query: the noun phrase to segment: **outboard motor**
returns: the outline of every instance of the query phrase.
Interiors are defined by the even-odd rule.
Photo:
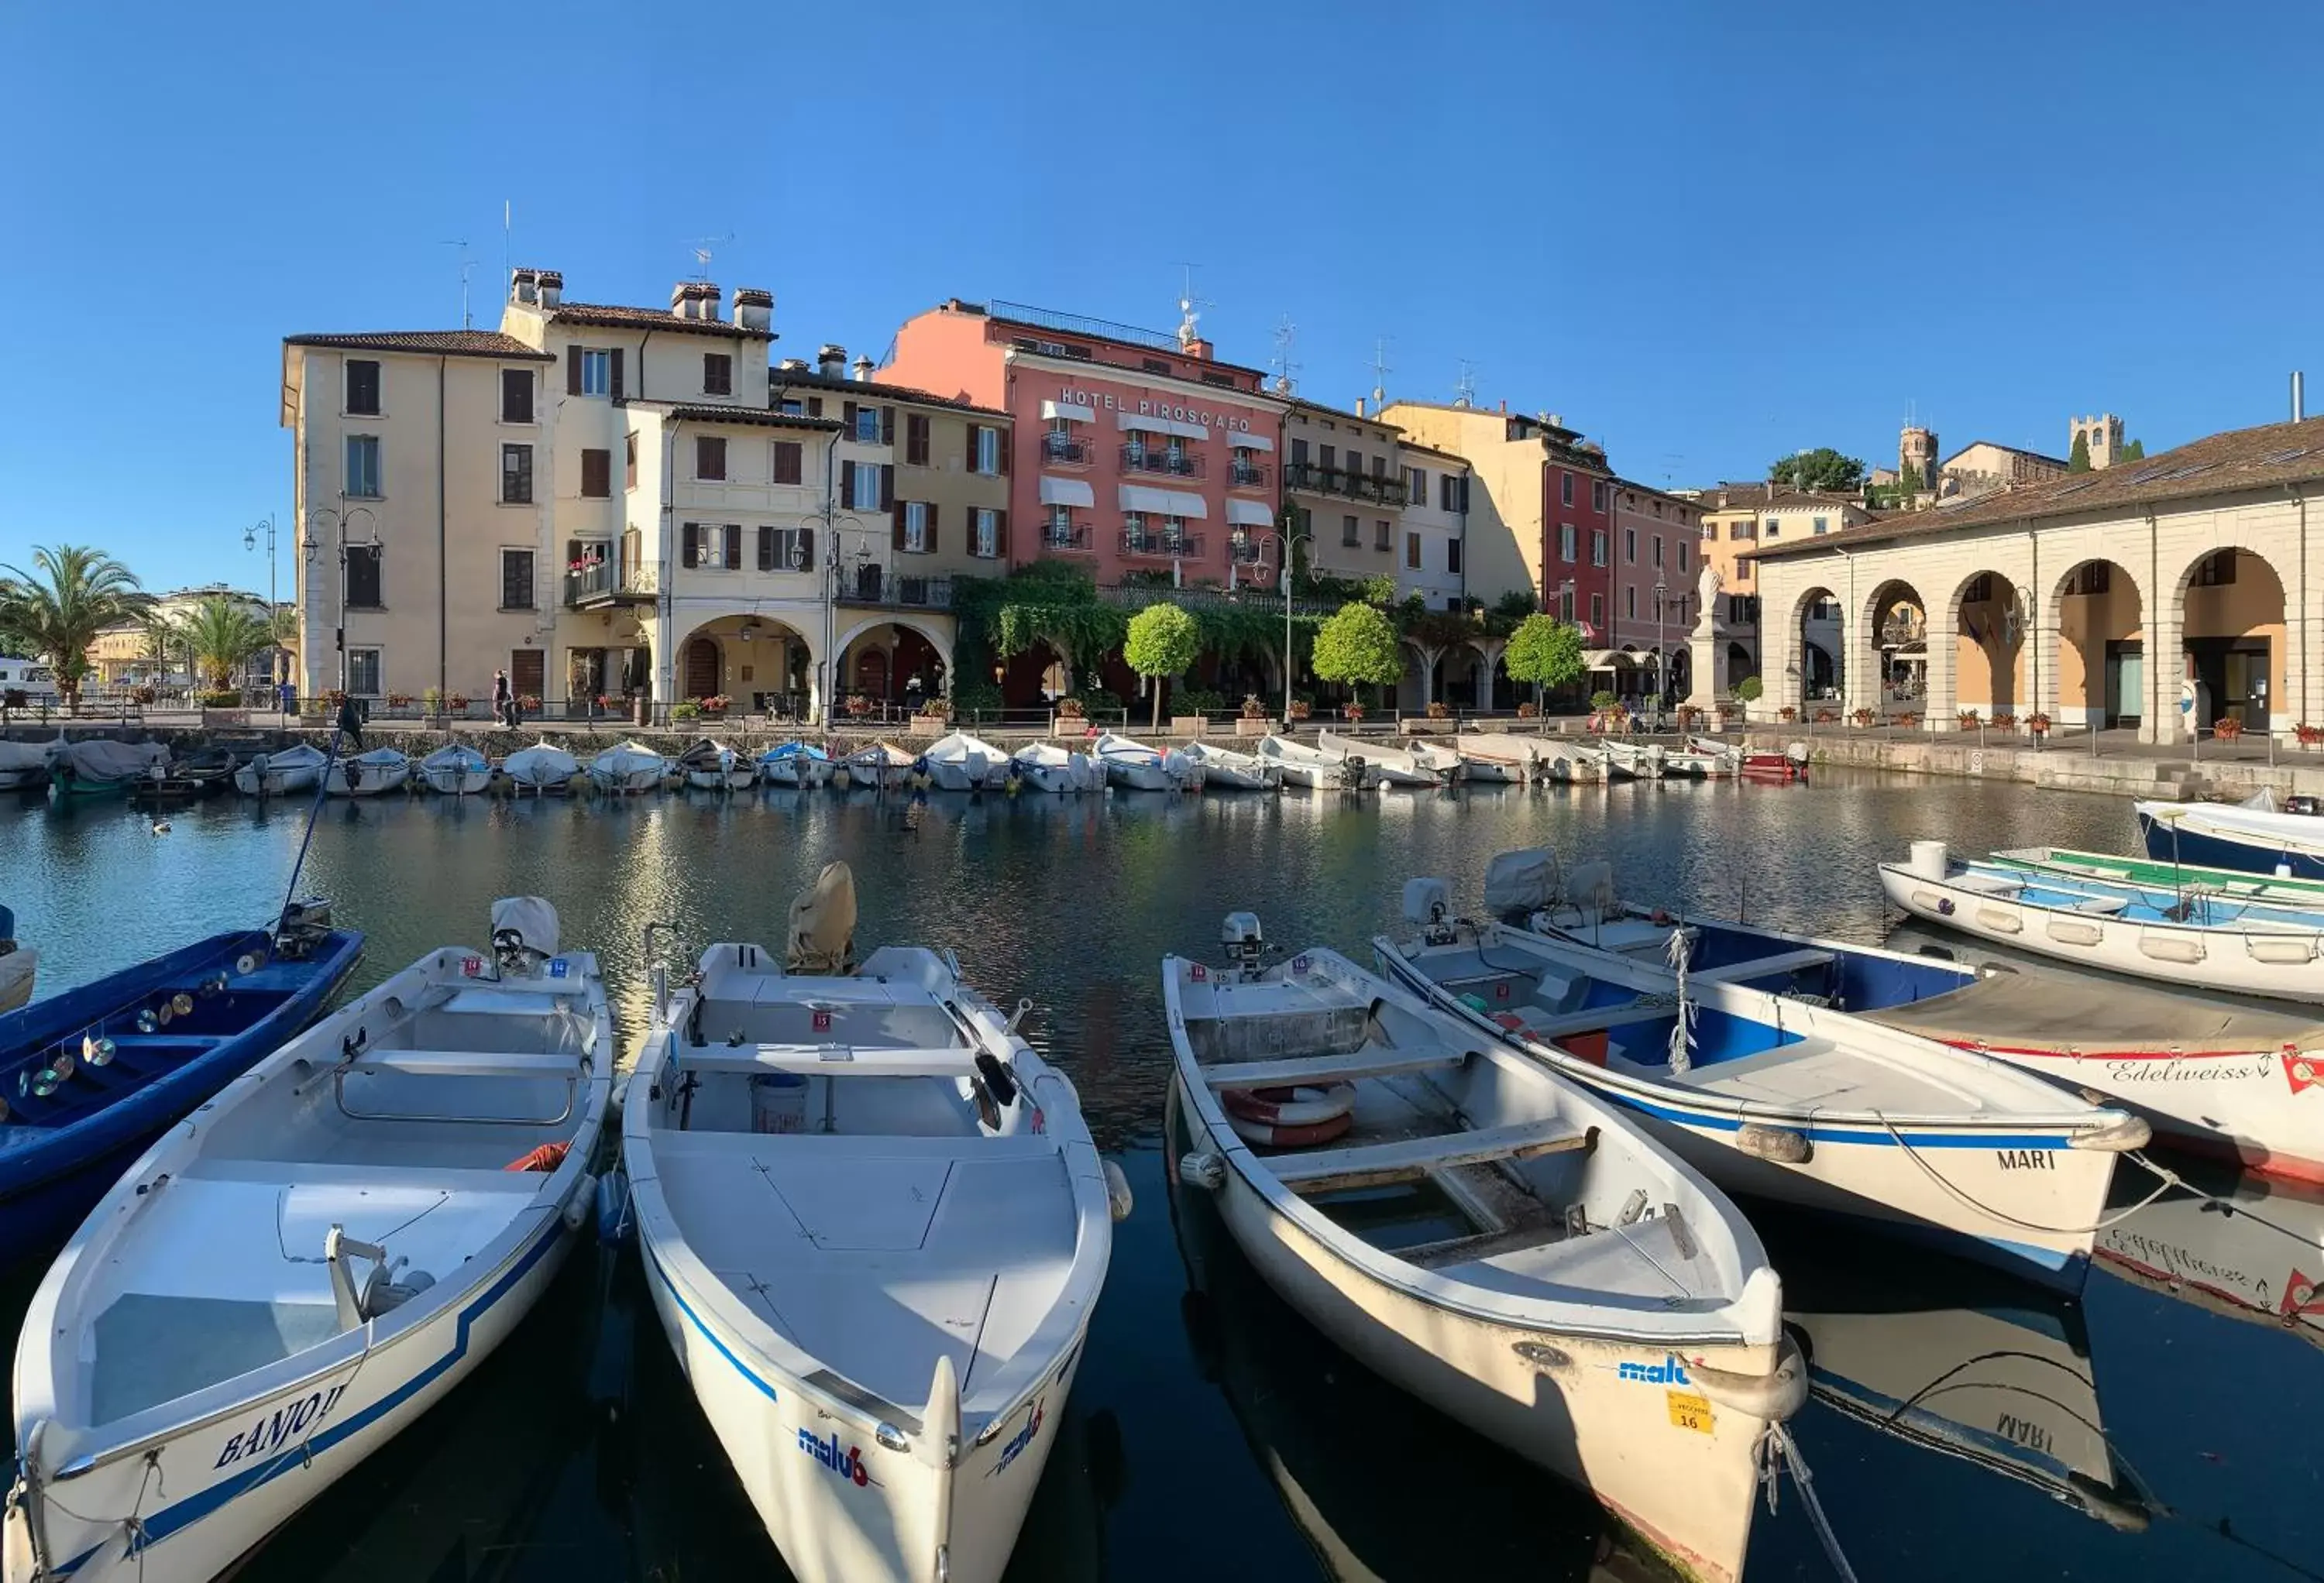
[[[1363,790],[1367,777],[1367,761],[1361,755],[1349,754],[1342,759],[1339,773],[1342,791],[1356,792]]]
[[[1407,880],[1403,890],[1402,916],[1421,927],[1424,943],[1433,945],[1451,944],[1455,935],[1452,920],[1449,884],[1440,878],[1416,878]]]
[[[535,977],[540,973],[543,964],[558,953],[558,917],[550,902],[534,896],[496,899],[491,912],[491,943],[496,968],[502,977]]]
[[[310,897],[290,903],[283,911],[276,934],[274,955],[284,960],[305,960],[328,936],[332,926],[330,904],[321,897]]]
[[[1238,911],[1226,916],[1222,924],[1222,943],[1226,962],[1241,980],[1255,981],[1263,975],[1263,961],[1267,951],[1260,922],[1256,914],[1249,911]]]

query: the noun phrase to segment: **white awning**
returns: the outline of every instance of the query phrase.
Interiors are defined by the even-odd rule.
[[[1194,439],[1207,439],[1211,430],[1204,425],[1171,419],[1167,418],[1117,411],[1119,427],[1121,430],[1173,435]]]
[[[1087,423],[1095,421],[1093,410],[1088,405],[1064,402],[1054,400],[1044,400],[1041,405],[1041,416],[1046,420],[1063,419],[1069,421]]]
[[[1229,523],[1240,526],[1270,527],[1275,523],[1275,512],[1265,502],[1231,497],[1226,502],[1226,517]]]
[[[1084,480],[1043,475],[1039,481],[1039,502],[1045,505],[1065,505],[1070,507],[1094,508],[1094,495],[1091,484]]]
[[[1119,486],[1120,508],[1123,511],[1189,519],[1207,519],[1207,506],[1202,496],[1142,486],[1124,484]]]
[[[1231,446],[1270,452],[1275,448],[1272,438],[1259,434],[1240,431],[1229,431],[1225,437]]]

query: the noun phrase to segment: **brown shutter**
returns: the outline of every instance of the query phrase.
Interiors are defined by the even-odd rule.
[[[757,566],[760,571],[771,571],[775,569],[775,551],[774,530],[771,526],[762,524],[757,528]]]
[[[853,507],[854,501],[854,479],[856,465],[853,460],[843,460],[841,465],[840,503],[844,507]]]
[[[700,525],[694,522],[686,522],[682,529],[682,548],[681,565],[687,568],[696,567],[699,563],[699,545]]]
[[[938,524],[938,506],[936,502],[930,502],[927,510],[927,530],[926,548],[932,554],[939,548]]]
[[[724,563],[727,569],[735,570],[741,568],[741,552],[740,524],[729,524],[724,526]]]
[[[996,512],[995,550],[997,557],[1004,561],[1009,558],[1009,512],[1005,508]]]
[[[577,396],[582,393],[582,349],[576,346],[567,348],[567,395]]]
[[[618,400],[622,398],[625,392],[624,377],[624,350],[617,347],[611,350],[610,360],[609,391],[612,398]]]
[[[819,396],[809,396],[807,400],[807,415],[818,418],[823,415],[823,399]]]
[[[846,433],[846,437],[853,440],[855,437],[858,407],[854,401],[848,400],[843,403],[843,421]]]
[[[895,469],[893,464],[881,464],[880,470],[881,502],[883,507],[892,505],[895,500],[894,484]]]
[[[996,449],[999,474],[1003,476],[1010,475],[1011,465],[1010,435],[1006,432],[996,429],[997,441]]]
[[[979,438],[980,426],[973,422],[966,425],[966,471],[973,473],[976,470],[979,452]]]
[[[894,504],[891,513],[892,522],[892,548],[900,552],[906,548],[905,502],[899,502]]]
[[[811,528],[798,529],[798,541],[801,551],[799,569],[803,571],[811,570],[814,566],[815,530]]]
[[[881,410],[881,437],[882,445],[893,446],[895,410],[892,406],[883,406]]]

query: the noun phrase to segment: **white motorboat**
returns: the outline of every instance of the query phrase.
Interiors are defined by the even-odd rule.
[[[755,784],[757,774],[755,763],[729,746],[706,737],[691,745],[678,759],[687,786],[695,789],[732,791],[744,789]]]
[[[1391,979],[1641,1117],[1663,1141],[1723,1187],[1896,1228],[2070,1292],[2080,1289],[2118,1154],[2144,1146],[2152,1131],[2143,1118],[2089,1102],[2006,1062],[1863,1020],[1812,995],[1775,994],[1736,980],[1776,971],[1768,960],[1688,969],[1682,978],[1648,954],[1696,943],[1682,923],[1632,916],[1612,901],[1610,869],[1587,864],[1560,884],[1547,852],[1501,853],[1489,865],[1485,899],[1489,917],[1526,916],[1573,938],[1552,939],[1532,929],[1452,918],[1443,881],[1420,879],[1406,886],[1405,914],[1417,932],[1399,942],[1378,938],[1374,951]],[[1831,960],[1828,953],[1803,948],[1802,963]]]
[[[966,732],[954,732],[934,742],[924,755],[934,787],[945,791],[970,791],[1001,785],[1010,756],[1006,751]]]
[[[609,1101],[613,1050],[603,984],[593,955],[558,953],[555,913],[539,898],[512,898],[494,905],[492,950],[435,951],[318,1024],[226,1087],[135,1162],[97,1207],[42,1281],[18,1344],[13,1392],[21,1467],[5,1513],[7,1582],[201,1583],[229,1570],[283,1523],[437,1403],[513,1330],[550,1282],[594,1201],[588,1163]],[[112,1044],[90,1045],[82,1058],[109,1062]]]
[[[1204,778],[1200,769],[1175,750],[1166,752],[1109,732],[1096,738],[1092,752],[1112,785],[1132,790],[1163,792],[1185,789],[1200,785]]]
[[[659,790],[665,777],[667,760],[661,753],[632,741],[623,741],[594,756],[586,768],[591,785],[601,794],[611,796],[642,795]]]
[[[892,741],[882,741],[851,752],[835,763],[832,783],[844,790],[851,787],[897,788],[905,785],[916,764],[918,757]]]
[[[1609,778],[1663,779],[1666,770],[1667,750],[1659,743],[1630,743],[1609,737],[1591,745],[1609,767]]]
[[[574,754],[544,741],[508,755],[500,766],[516,796],[567,795],[582,769]]]
[[[1254,754],[1195,741],[1184,745],[1179,750],[1201,769],[1206,786],[1226,789],[1259,790],[1275,789],[1280,786],[1280,767]]]
[[[455,743],[433,752],[419,761],[419,777],[434,792],[452,796],[475,795],[488,788],[493,775],[489,761],[482,752],[469,745]]]
[[[382,747],[355,756],[334,759],[326,770],[324,787],[327,796],[369,797],[402,789],[410,778],[411,762],[407,755],[392,748]]]
[[[1909,861],[1877,865],[1887,902],[1915,917],[1983,940],[2092,968],[2194,989],[2310,1002],[2324,1001],[2324,919],[2310,910],[2266,907],[2227,898],[2212,899],[2198,886],[2173,898],[2136,887],[2001,866],[1953,861],[1942,842],[1914,842]]]
[[[38,951],[22,944],[14,938],[14,916],[12,910],[0,904],[0,1014],[14,1010],[28,1002],[33,989],[38,961]]]
[[[2294,798],[2292,809],[2275,809],[2271,798],[2235,805],[2141,801],[2133,805],[2150,857],[2159,860],[2308,879],[2324,879],[2324,818],[2318,817],[2314,797]]]
[[[1377,768],[1382,786],[1425,787],[1444,786],[1455,778],[1462,764],[1458,753],[1423,743],[1403,748],[1392,741],[1367,742],[1341,736],[1326,728],[1319,732],[1318,747],[1323,752],[1362,757],[1367,764]]]
[[[1293,738],[1271,734],[1260,740],[1255,755],[1276,768],[1283,786],[1319,789],[1355,791],[1377,787],[1382,781],[1379,771],[1362,756],[1325,751],[1299,742]]]
[[[829,754],[822,748],[797,740],[770,749],[758,759],[761,781],[769,786],[788,787],[820,787],[829,779],[833,767]]]
[[[46,784],[53,763],[68,743],[61,732],[53,741],[39,742],[0,740],[0,791],[16,790]]]
[[[1729,776],[1739,775],[1745,755],[1740,746],[1714,738],[1691,734],[1685,739],[1688,751],[1692,754],[1706,759],[1716,760],[1720,767],[1711,773]]]
[[[327,761],[326,754],[309,744],[301,743],[270,752],[258,754],[235,770],[233,780],[237,790],[244,795],[265,796],[293,795],[316,789]]]
[[[884,946],[851,968],[853,899],[844,865],[834,864],[793,907],[790,948],[781,959],[755,944],[716,944],[699,958],[699,984],[659,999],[623,1109],[623,1142],[650,1296],[695,1395],[784,1560],[801,1583],[991,1583],[1001,1576],[1059,1427],[1111,1255],[1111,1210],[1128,1192],[1099,1160],[1069,1081],[1014,1035],[1001,1013],[964,982],[948,953]]]
[[[1087,756],[1043,741],[1019,750],[1011,760],[1019,775],[1037,790],[1059,795],[1073,794],[1101,789],[1104,785],[1104,769]]]
[[[1503,732],[1463,732],[1455,735],[1455,749],[1462,759],[1463,778],[1472,781],[1521,784],[1535,777],[1536,763],[1549,745],[1543,739],[1520,737]]]
[[[1804,1367],[1781,1330],[1781,1285],[1751,1229],[1736,1209],[1623,1112],[1328,951],[1314,950],[1266,968],[1256,917],[1241,913],[1226,920],[1227,966],[1166,959],[1162,990],[1176,1062],[1167,1127],[1184,1126],[1192,1148],[1175,1163],[1180,1183],[1211,1190],[1233,1240],[1284,1300],[1366,1367],[1508,1449],[1587,1490],[1686,1578],[1731,1581],[1741,1574],[1752,1517],[1762,1437],[1805,1397]],[[1386,1234],[1423,1221],[1449,1222],[1433,1241]]]

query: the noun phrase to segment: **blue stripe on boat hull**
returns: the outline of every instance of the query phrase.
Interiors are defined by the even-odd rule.
[[[2146,851],[2155,860],[2273,876],[2280,865],[2287,868],[2293,878],[2324,880],[2324,858],[2297,851],[2287,851],[2259,838],[2246,840],[2169,824],[2141,813],[2140,821]],[[2317,839],[2324,842],[2324,817],[2317,820]]]

